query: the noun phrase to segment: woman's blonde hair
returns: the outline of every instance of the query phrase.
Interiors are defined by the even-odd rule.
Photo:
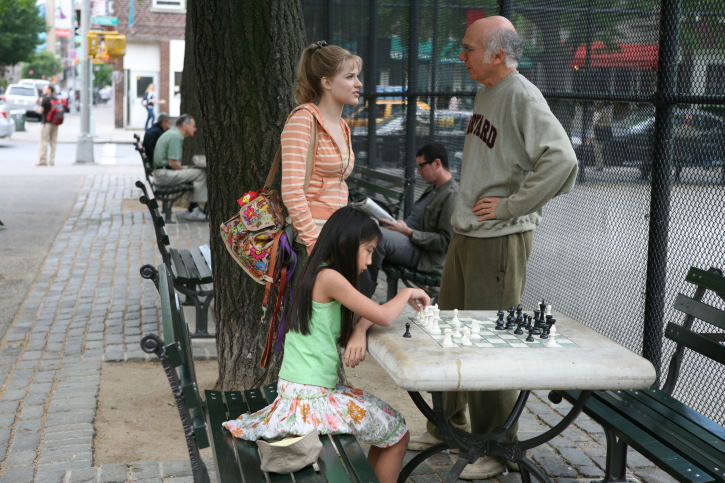
[[[321,97],[322,93],[321,77],[333,78],[342,69],[346,62],[351,60],[359,72],[362,68],[362,59],[343,48],[335,45],[329,45],[324,41],[319,41],[308,46],[303,52],[298,65],[297,83],[294,96],[297,103],[302,104],[315,101]]]

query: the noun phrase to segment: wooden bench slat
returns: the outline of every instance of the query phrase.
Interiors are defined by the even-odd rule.
[[[204,244],[198,247],[204,258],[206,262],[208,267],[212,270],[212,261],[210,249],[209,245]]]
[[[349,177],[347,182],[369,190],[372,192],[378,193],[384,196],[386,196],[392,200],[399,200],[402,196],[402,192],[396,192],[395,190],[381,186],[375,184],[358,178]]]
[[[265,407],[267,404],[259,389],[254,388],[254,389],[245,390],[243,393],[244,394],[244,398],[249,408],[249,411],[253,413]]]
[[[660,390],[652,389],[642,390],[648,396],[658,401],[673,411],[692,421],[722,440],[725,441],[725,428],[717,423],[691,408],[681,403],[671,396]]]
[[[178,252],[181,257],[183,263],[188,274],[188,278],[197,281],[202,278],[197,267],[194,259],[189,250],[184,249],[182,250],[178,250]]]
[[[725,311],[716,308],[687,296],[680,293],[677,296],[673,305],[675,309],[687,314],[694,316],[696,318],[709,323],[725,330]]]
[[[232,435],[220,429],[223,422],[229,419],[223,402],[221,393],[218,391],[206,390],[205,395],[207,407],[208,419],[209,428],[217,428],[217,430],[212,429],[212,444],[217,465],[217,474],[221,482],[233,482],[237,483],[242,481],[241,473],[235,453]],[[263,474],[262,479],[257,481],[263,481]]]
[[[686,281],[687,281],[713,291],[721,295],[725,296],[725,278],[721,275],[716,274],[709,271],[700,269],[695,267],[691,267],[686,276]]]
[[[233,419],[237,418],[241,415],[250,411],[246,403],[243,399],[241,392],[237,391],[225,391],[224,396],[229,412],[230,418]]]
[[[190,250],[190,254],[199,273],[199,275],[202,281],[201,283],[211,283],[213,280],[211,269],[201,251],[199,246]]]
[[[182,258],[177,250],[171,250],[170,254],[173,273],[174,278],[180,281],[188,281],[189,277],[183,262]]]
[[[271,404],[277,397],[277,384],[270,384],[262,387],[262,392],[267,404]]]
[[[328,482],[347,482],[351,481],[347,471],[343,465],[338,455],[334,445],[329,435],[319,435],[323,445],[318,462],[321,470],[325,475]]]
[[[718,461],[718,452],[706,446],[701,439],[688,432],[687,428],[682,428],[673,421],[663,417],[645,405],[633,403],[632,398],[629,394],[630,391],[598,391],[593,396],[621,413],[634,424],[648,432],[656,435],[660,432],[666,432],[666,437],[658,437],[663,444],[671,448],[688,460],[701,467],[704,471],[711,472],[713,468],[722,464],[722,460]]]
[[[362,482],[377,482],[378,480],[371,466],[370,465],[364,452],[355,438],[351,435],[333,435],[332,439],[336,446],[340,455],[344,460],[346,465],[352,473],[353,477]]]
[[[669,322],[665,331],[665,336],[675,341],[684,346],[689,348],[714,360],[721,364],[725,364],[725,347],[710,339],[682,327],[682,326]]]
[[[638,451],[645,457],[655,462],[666,471],[681,478],[687,477],[689,481],[696,483],[713,481],[715,480],[702,469],[682,457],[636,425],[623,415],[610,407],[596,397],[599,392],[594,392],[587,401],[584,412],[604,427],[610,427],[615,428],[618,435],[630,446]],[[561,391],[572,404],[577,400],[581,391]]]
[[[647,390],[636,390],[627,391],[628,396],[638,400],[643,404],[685,429],[721,453],[725,461],[725,428],[661,391],[656,389]],[[665,402],[665,398],[670,400]]]
[[[376,178],[387,181],[393,184],[400,184],[400,177],[398,176],[380,171],[377,171],[369,168],[356,166],[354,171],[355,175],[360,175],[366,177]]]

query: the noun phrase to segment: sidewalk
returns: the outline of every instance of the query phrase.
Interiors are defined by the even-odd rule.
[[[125,208],[123,200],[139,198],[133,182],[143,176],[140,166],[107,168],[100,166],[88,173],[72,207],[5,335],[0,332],[0,483],[26,482],[192,481],[188,460],[123,462],[93,467],[93,440],[102,362],[152,360],[138,347],[141,334],[160,331],[158,296],[152,284],[141,280],[137,271],[143,263],[161,264],[149,218],[144,211]],[[605,442],[600,426],[581,415],[570,428],[552,441],[530,452],[529,457],[557,482],[590,480],[603,477]],[[533,394],[521,419],[519,439],[526,439],[556,423],[569,406],[564,403],[554,407],[546,398],[546,390]],[[174,224],[168,226],[173,245],[186,247],[208,242],[208,226],[200,223]],[[417,483],[439,481],[456,458],[442,452],[419,467],[411,480]],[[632,450],[628,462],[632,480],[660,482],[673,480]],[[195,354],[200,358],[216,358],[214,343],[195,343]],[[519,473],[511,473],[490,481],[521,481]],[[108,129],[109,141],[119,134]],[[183,438],[180,428],[169,429]],[[213,461],[206,462],[213,471]]]

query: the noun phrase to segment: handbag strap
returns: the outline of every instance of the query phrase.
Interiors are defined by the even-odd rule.
[[[278,314],[285,294],[287,273],[287,267],[282,267],[280,274],[280,284],[271,320],[270,321],[264,350],[260,362],[260,368],[266,368],[267,363],[271,354],[271,351],[274,344],[274,336]]]
[[[309,145],[306,158],[306,167],[305,178],[303,188],[303,192],[307,192],[311,178],[314,162],[314,156],[317,148],[318,138],[318,120],[313,116],[312,136],[313,142]],[[281,159],[281,145],[277,150],[272,164],[269,171],[264,185],[264,189],[270,189],[279,170]]]

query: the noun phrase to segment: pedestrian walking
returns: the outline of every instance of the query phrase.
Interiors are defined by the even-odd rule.
[[[148,85],[142,100],[142,104],[147,110],[147,118],[145,124],[145,131],[147,131],[152,127],[155,122],[155,108],[157,101],[155,90],[155,85],[152,83]]]
[[[63,121],[63,108],[61,103],[54,95],[54,85],[48,84],[43,89],[43,97],[40,99],[38,111],[40,115],[42,125],[39,146],[39,159],[36,166],[53,166],[55,158],[56,151],[58,127]],[[50,150],[50,155],[48,158],[48,147]]]

